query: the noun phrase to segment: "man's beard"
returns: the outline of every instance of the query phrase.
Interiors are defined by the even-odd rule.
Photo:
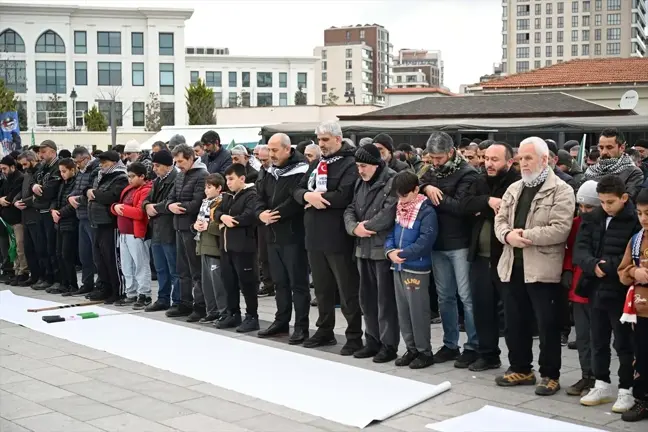
[[[521,176],[524,183],[531,183],[537,179],[539,177],[543,170],[543,168],[541,168],[536,171],[530,174],[526,174],[522,172],[521,171]]]
[[[489,175],[491,174],[487,171],[487,173],[488,177],[493,178],[498,178],[503,176],[507,174],[509,170],[508,166],[505,165],[505,166],[496,171],[497,172],[493,175]]]

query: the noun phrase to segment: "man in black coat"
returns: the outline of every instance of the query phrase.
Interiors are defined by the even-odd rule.
[[[273,165],[264,171],[257,183],[257,198],[256,215],[264,226],[258,228],[265,231],[266,243],[259,246],[266,248],[272,279],[275,283],[277,312],[273,323],[266,329],[259,331],[259,337],[270,337],[288,333],[294,302],[295,316],[295,324],[294,331],[288,342],[294,345],[304,342],[308,337],[310,296],[308,274],[308,264],[304,242],[303,207],[294,200],[292,194],[309,167],[304,156],[291,148],[290,138],[284,134],[274,134],[268,142],[268,148]]]
[[[393,140],[390,135],[383,133],[377,135],[373,138],[372,142],[378,149],[382,158],[390,169],[397,173],[410,168],[413,170],[407,162],[404,162],[393,156],[394,151]]]
[[[11,204],[21,190],[24,176],[22,172],[18,170],[16,161],[10,156],[5,156],[0,162],[0,167],[5,178],[0,189],[0,215],[7,225],[10,225],[13,229],[16,241],[16,258],[14,262],[13,277],[3,282],[13,285],[28,280],[29,276],[29,271],[24,251],[24,227],[21,223],[21,211]]]
[[[21,210],[21,220],[24,227],[24,243],[25,257],[29,267],[30,275],[29,279],[18,284],[18,286],[31,286],[39,284],[44,281],[40,257],[44,248],[42,247],[45,241],[45,236],[41,229],[40,220],[40,213],[33,206],[33,196],[32,187],[34,183],[34,177],[39,168],[38,158],[35,152],[29,150],[22,153],[18,156],[18,162],[22,167],[24,175],[20,191],[13,200],[13,204],[17,209]]]
[[[475,215],[472,225],[472,232],[468,258],[471,263],[470,275],[475,325],[479,341],[479,359],[468,367],[472,372],[500,368],[499,329],[504,324],[500,319],[498,308],[501,283],[497,271],[497,266],[504,246],[496,239],[494,231],[494,219],[500,205],[502,197],[509,186],[520,179],[520,174],[511,168],[513,163],[513,150],[508,144],[495,142],[484,153],[485,174],[479,176],[472,184],[463,204],[465,213]]]
[[[204,146],[205,153],[202,157],[202,162],[206,165],[208,173],[218,173],[223,175],[225,171],[232,163],[232,158],[230,152],[226,149],[222,148],[219,134],[212,130],[211,130],[204,133],[201,140]]]
[[[362,348],[362,325],[359,301],[358,272],[353,262],[353,239],[347,235],[343,219],[344,210],[352,202],[354,187],[358,174],[354,156],[355,148],[342,142],[342,131],[338,122],[326,122],[319,125],[316,131],[322,155],[321,159],[310,164],[309,170],[301,180],[293,195],[296,201],[305,207],[304,223],[306,247],[311,268],[318,306],[319,318],[317,322],[318,330],[314,335],[304,342],[304,347],[311,348],[337,343],[333,332],[335,324],[335,290],[340,292],[342,312],[348,324],[346,332],[347,341],[341,351],[341,355],[350,356]]]

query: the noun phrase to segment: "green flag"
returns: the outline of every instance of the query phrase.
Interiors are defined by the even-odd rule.
[[[32,127],[31,132],[31,145],[34,146],[36,145],[35,141],[35,137],[34,132]]]
[[[582,169],[585,163],[585,152],[586,138],[587,134],[584,134],[581,143],[579,150],[579,155],[578,153],[577,160],[578,166]]]

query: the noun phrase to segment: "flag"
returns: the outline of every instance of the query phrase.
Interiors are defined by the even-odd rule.
[[[31,132],[31,146],[35,146],[36,144],[35,139],[35,135],[32,127]]]
[[[584,134],[580,144],[579,153],[577,157],[577,162],[579,167],[582,169],[585,163],[585,153],[586,147],[585,149],[586,141],[586,134]]]

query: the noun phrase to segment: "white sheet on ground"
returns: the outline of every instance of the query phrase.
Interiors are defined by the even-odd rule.
[[[429,424],[425,427],[440,432],[605,432],[602,430],[533,415],[487,405],[476,411],[437,423]]]
[[[262,345],[208,332],[141,317],[134,314],[121,314],[92,319],[48,324],[41,320],[44,315],[71,316],[80,312],[115,313],[108,309],[90,306],[36,313],[29,313],[26,309],[45,307],[60,304],[47,301],[14,295],[11,291],[0,291],[0,318],[50,335],[234,391],[346,425],[363,428],[376,420],[381,421],[450,389],[450,382],[433,385]],[[260,368],[258,364],[266,364],[269,368]]]

